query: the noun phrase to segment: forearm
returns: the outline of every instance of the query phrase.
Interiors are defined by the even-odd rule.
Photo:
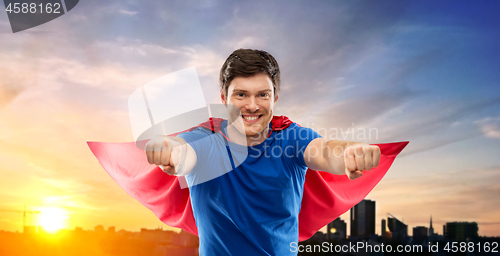
[[[197,157],[195,152],[191,146],[183,139],[179,137],[169,137],[170,142],[169,144],[169,148],[171,152],[171,156],[175,169],[175,174],[173,175],[179,176],[183,176],[190,172],[195,166],[197,161]]]
[[[347,147],[357,144],[360,142],[345,141],[335,140],[328,140],[322,148],[322,156],[325,162],[326,167],[326,171],[333,174],[342,175],[346,174],[345,169],[346,168],[344,159],[345,155],[345,151]]]
[[[304,154],[304,159],[308,167],[313,170],[324,171],[334,174],[339,175],[347,174],[350,180],[361,177],[364,170],[369,170],[373,167],[377,167],[381,155],[380,148],[377,146],[359,142],[332,140],[327,141],[322,138],[317,138],[309,143]]]

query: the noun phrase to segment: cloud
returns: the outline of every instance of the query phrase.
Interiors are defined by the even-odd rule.
[[[130,11],[121,9],[120,8],[119,13],[127,15],[132,16],[136,15],[138,12],[134,11]]]
[[[392,71],[383,76],[377,76],[377,80],[369,79],[364,79],[354,83],[359,75],[346,73],[344,76],[322,81],[314,80],[311,86],[322,96],[317,96],[313,99],[308,100],[306,95],[311,95],[309,86],[303,86],[287,93],[292,94],[295,99],[291,100],[282,96],[282,102],[278,103],[278,110],[285,109],[302,122],[309,122],[316,119],[317,127],[335,128],[350,128],[354,127],[375,128],[386,134],[394,135],[393,131],[385,132],[394,117],[406,119],[402,113],[407,111],[408,106],[424,99],[429,95],[429,91],[422,89],[410,89],[408,80],[423,69],[433,66],[439,58],[440,54],[434,52],[433,54],[429,53],[418,54],[401,62],[397,62],[384,68]],[[430,116],[418,117],[418,121],[427,120]],[[381,52],[378,54],[382,57],[385,53]],[[391,139],[384,135],[382,139]],[[298,100],[302,104],[295,104]],[[404,133],[399,129],[397,133]],[[302,96],[306,99],[298,99]],[[406,136],[405,140],[410,139]]]
[[[343,101],[332,106],[323,111],[322,115],[327,116],[335,123],[339,126],[343,127],[348,126],[352,123],[359,124],[369,123],[384,113],[404,104],[408,101],[418,96],[418,93],[410,90],[404,87],[399,87],[389,90],[383,91],[367,96],[360,96]]]
[[[480,129],[485,137],[491,138],[500,139],[500,117],[488,117],[475,121],[475,122],[480,128]]]
[[[0,109],[8,105],[27,89],[34,86],[36,83],[36,76],[38,73],[35,67],[37,65],[31,62],[26,62],[25,58],[16,57],[17,54],[8,51],[5,55],[5,61],[0,62]]]
[[[106,61],[93,61],[92,66],[82,58],[63,58],[69,51],[53,52],[51,56],[43,54],[31,57],[31,61],[11,56],[10,63],[2,62],[6,76],[3,76],[2,83],[13,82],[21,89],[17,92],[8,91],[4,103],[4,109],[0,113],[2,134],[0,134],[0,154],[4,160],[1,172],[14,172],[19,175],[9,175],[9,185],[17,184],[14,192],[25,195],[19,198],[3,197],[10,200],[25,201],[29,197],[34,205],[43,203],[40,196],[69,195],[70,199],[60,201],[59,206],[75,211],[86,209],[89,213],[97,208],[111,207],[108,200],[113,200],[123,208],[130,208],[131,198],[118,187],[101,167],[88,148],[85,141],[101,141],[116,142],[133,141],[127,110],[127,100],[131,92],[141,85],[166,74],[192,65],[196,66],[201,79],[217,81],[218,68],[224,57],[207,48],[200,45],[191,46],[167,47],[157,44],[123,38],[118,38],[111,41],[99,41],[83,50],[98,53],[105,57]],[[71,48],[68,41],[59,41],[65,49]],[[218,84],[206,82],[205,85],[214,86],[214,92],[218,92]],[[110,195],[112,199],[103,199],[102,194]],[[22,180],[23,175],[30,177],[30,181]]]
[[[491,98],[487,99],[462,101],[451,99],[437,103],[431,103],[427,105],[412,109],[408,106],[401,114],[392,116],[389,120],[391,123],[379,129],[380,139],[383,141],[393,141],[408,140],[412,141],[411,146],[402,153],[402,156],[406,156],[427,151],[432,150],[457,142],[476,138],[482,134],[476,130],[475,123],[490,132],[494,132],[494,125],[492,120],[484,119],[481,121],[474,121],[477,113],[491,108],[500,104],[500,98]]]
[[[22,90],[22,89],[9,86],[5,85],[0,85],[0,108],[1,108],[9,104]]]
[[[480,234],[495,234],[500,213],[500,198],[496,195],[500,194],[500,187],[497,182],[500,178],[500,166],[494,166],[487,168],[479,168],[436,173],[416,176],[411,179],[406,178],[384,179],[367,197],[377,199],[377,212],[381,215],[387,212],[405,219],[406,223],[415,226],[429,223],[429,216],[432,215],[436,231],[439,224],[455,221],[472,221],[479,222],[480,228]],[[489,227],[483,227],[484,223],[489,223]]]
[[[445,102],[442,102],[424,107],[420,109],[419,114],[428,118],[416,118],[412,121],[408,122],[402,127],[395,128],[394,137],[398,136],[402,133],[409,132],[409,130],[413,130],[411,136],[422,136],[427,134],[431,134],[435,131],[440,130],[446,126],[449,126],[461,119],[475,114],[480,111],[499,104],[500,102],[500,98],[496,97],[494,98],[484,99],[465,102],[460,102],[455,99],[450,99]],[[414,127],[419,127],[419,129],[412,129]]]

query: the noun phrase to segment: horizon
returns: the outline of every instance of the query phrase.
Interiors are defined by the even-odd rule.
[[[51,233],[56,233],[63,230],[70,231],[80,228],[84,231],[94,231],[97,226],[102,226],[106,232],[111,227],[115,228],[116,232],[123,230],[123,231],[134,232],[141,232],[142,229],[155,230],[159,230],[172,231],[178,233],[184,230],[172,227],[171,227],[162,223],[155,228],[147,227],[142,227],[137,230],[128,230],[124,228],[119,229],[115,226],[106,226],[102,224],[98,224],[86,229],[82,226],[75,225],[71,227],[63,227],[56,230],[45,230]],[[445,222],[441,225],[437,225],[435,219],[432,219],[434,233],[439,235],[444,236],[443,231],[443,227],[446,223],[461,222],[466,222],[477,223],[479,227],[482,224],[476,221],[472,221],[454,220]],[[416,227],[423,227],[430,228],[430,220],[433,216],[429,216],[429,220],[428,225],[411,225],[405,222],[404,221],[404,217],[401,219],[393,215],[397,219],[408,226],[408,236],[412,236],[410,232]],[[339,218],[346,223],[347,227],[346,233],[347,237],[350,237],[350,218],[349,216],[351,209],[345,213],[338,217]],[[380,236],[380,225],[382,220],[386,220],[389,218],[383,218],[379,219],[376,215],[375,228],[375,234]],[[3,230],[0,226],[0,231],[16,233],[23,233],[23,229],[14,231],[10,230]],[[479,228],[478,235],[484,237],[500,237],[500,235],[496,235],[490,236],[481,234],[481,229]],[[37,225],[25,225],[40,228],[44,228],[43,224],[39,224]],[[326,226],[318,230],[324,233],[328,232]],[[371,200],[375,202],[375,209],[377,205],[375,200]],[[385,215],[387,216],[391,213],[389,212]],[[363,200],[370,200],[366,198]],[[0,213],[3,209],[0,209]]]

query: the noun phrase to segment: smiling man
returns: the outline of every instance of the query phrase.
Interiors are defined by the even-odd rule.
[[[226,106],[230,104],[238,109],[240,115],[235,117],[238,118],[242,117],[244,131],[247,141],[247,145],[251,146],[260,144],[265,140],[269,131],[268,127],[272,119],[274,105],[278,99],[278,95],[274,91],[273,83],[270,78],[266,73],[258,73],[249,77],[243,77],[241,76],[233,78],[230,86],[221,89],[221,100]],[[229,133],[236,132],[242,132],[229,129]],[[230,118],[235,118],[233,114]],[[229,126],[236,128],[239,126]],[[238,111],[233,111],[237,113]]]
[[[200,255],[297,255],[290,248],[290,244],[298,241],[299,229],[298,218],[301,207],[306,171],[310,169],[340,175],[346,175],[352,180],[360,177],[363,170],[368,170],[378,165],[381,153],[379,147],[361,143],[333,140],[327,141],[310,128],[302,127],[292,122],[287,117],[273,115],[273,109],[278,100],[280,85],[280,71],[275,58],[265,51],[246,49],[240,49],[233,52],[227,59],[220,71],[221,99],[228,109],[230,119],[220,122],[220,131],[214,135],[213,131],[200,127],[173,137],[160,136],[149,141],[145,147],[148,163],[162,166],[164,171],[172,175],[184,175],[189,185],[191,202],[200,240]]]

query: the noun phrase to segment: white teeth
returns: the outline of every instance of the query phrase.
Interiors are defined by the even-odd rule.
[[[259,116],[248,117],[247,115],[247,117],[243,116],[243,118],[245,118],[247,120],[255,120],[259,118]]]

